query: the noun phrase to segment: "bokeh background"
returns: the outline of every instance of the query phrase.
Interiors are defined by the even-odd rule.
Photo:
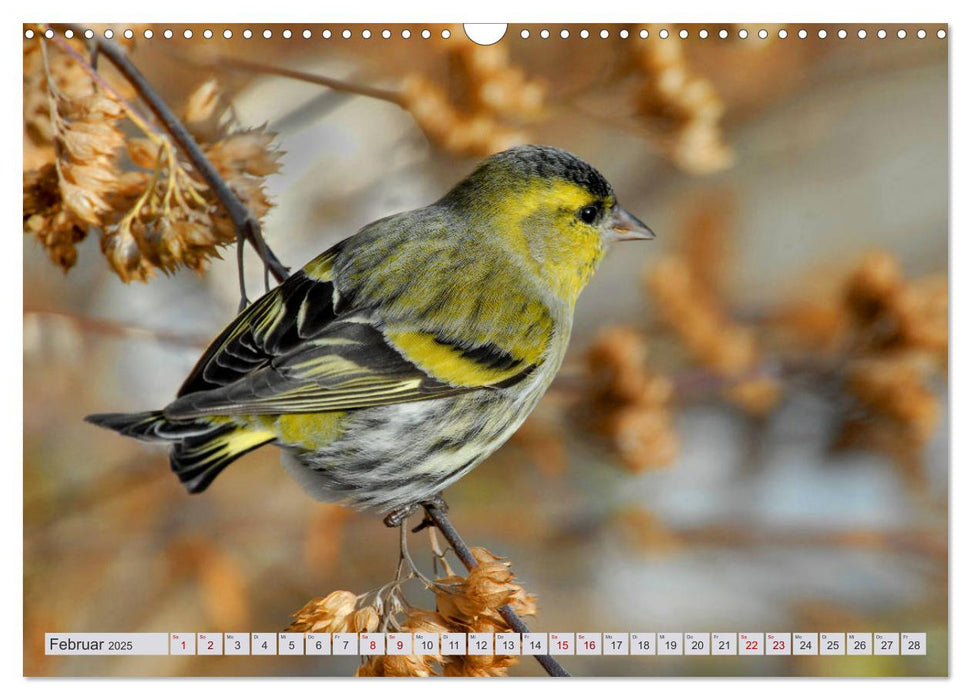
[[[657,240],[612,250],[579,303],[570,354],[558,382],[512,442],[447,493],[454,523],[468,541],[507,557],[526,589],[538,597],[536,631],[927,631],[927,657],[568,657],[563,662],[576,675],[938,675],[947,673],[948,473],[947,398],[948,102],[947,42],[937,25],[812,25],[803,39],[794,25],[710,25],[662,26],[511,25],[498,46],[476,48],[457,27],[385,25],[351,26],[266,26],[205,25],[133,26],[132,58],[167,101],[179,108],[205,78],[216,76],[243,126],[267,123],[284,151],[282,172],[265,181],[275,204],[265,221],[266,238],[286,265],[297,266],[377,217],[428,204],[471,169],[479,156],[519,141],[569,148],[599,168],[614,184],[621,202],[658,232]],[[312,502],[281,470],[275,448],[263,448],[232,465],[204,495],[189,497],[169,472],[166,454],[82,423],[91,411],[152,409],[168,402],[206,344],[232,317],[239,297],[231,247],[202,275],[186,270],[125,285],[108,267],[93,235],[78,245],[77,265],[64,275],[33,236],[24,236],[24,672],[31,675],[350,675],[359,661],[340,657],[44,657],[41,640],[50,631],[278,631],[309,598],[342,589],[363,593],[390,581],[397,559],[397,536],[372,516]],[[276,66],[347,81],[341,91],[265,72]],[[411,548],[419,564],[431,561],[425,536],[414,535]],[[262,285],[259,262],[247,251],[249,288]],[[510,674],[539,675],[538,664],[526,657]],[[360,94],[370,87],[405,97],[396,102]]]

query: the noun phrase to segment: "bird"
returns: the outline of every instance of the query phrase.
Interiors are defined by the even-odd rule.
[[[268,443],[281,447],[284,469],[314,498],[387,515],[385,522],[392,526],[469,472],[508,440],[535,407],[560,368],[568,346],[577,300],[612,242],[653,239],[653,231],[619,204],[613,188],[601,173],[578,156],[552,146],[525,145],[491,155],[433,205],[375,220],[318,256],[245,309],[208,346],[170,404],[157,411],[90,415],[86,421],[139,440],[170,445],[170,466],[189,493],[202,493],[232,461]]]

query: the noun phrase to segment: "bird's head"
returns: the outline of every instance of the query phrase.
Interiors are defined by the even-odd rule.
[[[464,220],[471,222],[475,237],[492,240],[513,255],[519,256],[558,297],[572,304],[592,275],[609,242],[652,239],[655,235],[646,225],[619,205],[611,185],[595,168],[573,154],[548,146],[520,146],[491,156],[441,200],[440,204],[458,209]]]

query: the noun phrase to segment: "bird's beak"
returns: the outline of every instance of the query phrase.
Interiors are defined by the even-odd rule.
[[[609,218],[606,223],[604,238],[608,241],[651,240],[655,238],[655,233],[641,221],[618,204],[613,209]]]

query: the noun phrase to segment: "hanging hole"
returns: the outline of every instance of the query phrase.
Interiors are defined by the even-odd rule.
[[[469,39],[478,45],[487,46],[492,45],[500,41],[504,36],[507,30],[508,25],[499,23],[470,23],[463,25],[464,32]]]

